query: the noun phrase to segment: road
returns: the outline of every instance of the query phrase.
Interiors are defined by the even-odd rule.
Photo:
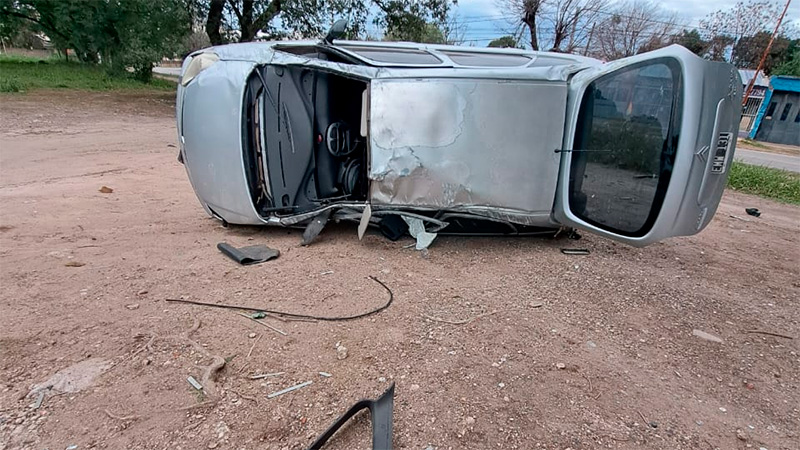
[[[776,168],[800,173],[800,157],[752,150],[741,148],[735,149],[735,160],[750,164]]]

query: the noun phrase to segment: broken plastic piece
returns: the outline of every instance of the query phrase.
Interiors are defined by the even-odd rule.
[[[278,257],[281,254],[278,250],[267,247],[264,245],[257,245],[238,248],[232,246],[226,243],[220,243],[216,246],[223,254],[242,265],[251,265],[265,262]]]
[[[191,386],[198,390],[202,390],[204,388],[203,387],[194,377],[190,376],[187,379],[187,380]]]
[[[370,219],[372,215],[371,204],[367,203],[362,215],[358,228],[358,237],[361,241],[370,222]]]
[[[416,250],[422,250],[428,248],[437,236],[437,233],[430,233],[426,231],[423,221],[419,219],[403,216],[403,220],[408,224],[409,230],[409,234],[416,239]]]
[[[590,253],[591,252],[587,249],[579,248],[565,248],[561,249],[562,254],[571,255],[589,255]]]
[[[746,208],[745,210],[747,214],[752,216],[759,217],[760,217],[761,213],[758,208]]]
[[[331,427],[318,437],[316,441],[309,446],[307,450],[319,450],[346,422],[363,409],[368,408],[371,414],[373,439],[372,446],[373,450],[392,450],[393,402],[395,384],[393,383],[388,389],[378,400],[372,400],[364,399],[359,401],[340,417],[336,421]]]
[[[332,213],[332,209],[325,209],[319,214],[311,220],[311,221],[307,226],[303,234],[303,239],[301,244],[304,246],[311,244],[321,232],[327,223]]]
[[[387,238],[392,241],[396,241],[408,232],[408,225],[400,215],[388,215],[381,218],[379,225],[381,233]]]
[[[302,383],[301,383],[282,390],[267,395],[268,400],[269,399],[285,394],[304,387],[312,384],[314,382],[312,381],[307,381]]]

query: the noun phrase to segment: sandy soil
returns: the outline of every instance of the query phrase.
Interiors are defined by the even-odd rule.
[[[425,257],[372,231],[359,243],[354,226],[344,224],[327,228],[311,247],[300,247],[300,231],[235,227],[226,229],[205,216],[176,157],[176,140],[170,95],[43,92],[0,98],[0,449],[85,448],[134,449],[301,449],[358,399],[378,397],[392,382],[396,383],[394,446],[407,449],[572,448],[800,449],[800,219],[800,209],[749,196],[728,194],[710,227],[701,234],[637,249],[585,234],[581,241],[522,238],[439,238]],[[289,334],[285,337],[229,311],[164,302],[177,297],[328,315],[361,312],[385,302],[385,291],[366,276],[377,276],[395,292],[394,305],[376,316],[351,322],[268,322]],[[96,360],[107,368],[78,392],[45,396],[39,409],[29,390],[79,361],[87,368]],[[281,258],[261,265],[240,268],[214,248],[221,240],[237,245],[264,243],[281,250]],[[371,448],[367,414],[333,438],[328,449]],[[198,378],[219,357],[229,359],[208,393],[194,391],[185,378]],[[267,394],[310,379],[314,384],[271,400]],[[590,256],[566,256],[560,247],[589,247]],[[694,328],[720,337],[722,344],[693,336]],[[252,381],[250,374],[285,371],[285,375]],[[752,329],[790,335],[793,339],[750,333]],[[764,211],[760,219],[745,215],[749,205]],[[336,343],[347,348],[347,358],[338,358]],[[443,323],[477,317],[462,325]]]

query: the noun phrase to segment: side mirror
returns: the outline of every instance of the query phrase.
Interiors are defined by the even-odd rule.
[[[334,39],[338,39],[342,37],[345,33],[348,23],[348,19],[339,19],[332,25],[327,34],[323,40],[324,43],[328,45],[332,45]]]

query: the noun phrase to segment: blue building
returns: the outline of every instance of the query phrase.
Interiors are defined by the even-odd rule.
[[[749,135],[751,139],[768,142],[800,146],[800,77],[782,76],[771,76],[770,84]]]

